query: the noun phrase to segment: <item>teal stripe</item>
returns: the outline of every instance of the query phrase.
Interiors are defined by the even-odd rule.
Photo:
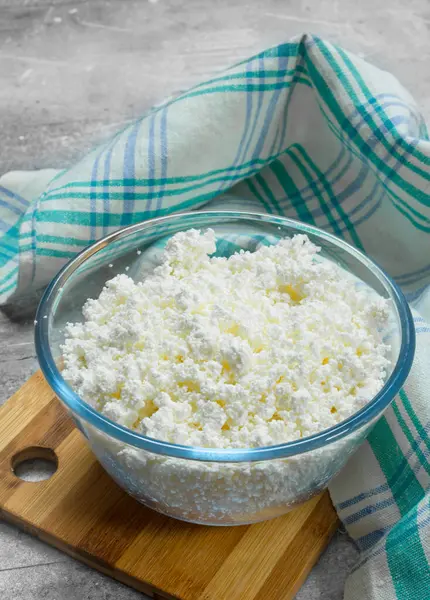
[[[204,174],[200,174],[185,176],[158,178],[137,178],[115,179],[101,179],[93,182],[89,181],[76,181],[70,182],[56,188],[52,188],[48,193],[54,192],[65,189],[79,187],[121,187],[136,187],[143,186],[147,187],[159,185],[166,186],[181,183],[190,183],[218,175],[222,175],[222,179],[215,179],[215,181],[225,180],[228,176],[226,173],[239,171],[253,167],[263,167],[279,157],[284,152],[282,151],[263,159],[253,159],[239,165],[205,172]],[[236,177],[247,177],[252,171],[240,175]],[[234,179],[233,175],[230,179]]]
[[[262,197],[260,193],[256,188],[254,184],[251,179],[247,179],[245,182],[249,188],[251,192],[261,203],[267,213],[272,214],[273,214],[273,210],[272,209],[265,199]]]
[[[48,187],[55,181],[59,179],[62,176],[67,173],[68,169],[67,168],[59,171],[50,181],[48,185]],[[43,194],[42,195],[43,197]]]
[[[400,520],[388,534],[386,541],[386,557],[396,595],[398,600],[430,600],[430,568],[421,541],[418,525],[417,505],[412,510],[414,514],[413,525],[409,521],[405,524]],[[402,543],[396,543],[400,535]]]
[[[210,85],[214,83],[233,81],[239,79],[249,79],[254,78],[258,79],[275,78],[288,77],[293,76],[297,73],[307,78],[307,72],[302,66],[297,66],[293,69],[266,69],[242,72],[236,73],[214,78],[199,84],[192,88],[191,91],[198,89],[206,85]]]
[[[396,402],[393,402],[393,410],[396,417],[403,432],[409,443],[412,447],[416,442],[405,420],[402,415],[398,406]],[[420,463],[428,474],[430,475],[430,465],[426,459],[424,454],[417,444],[415,451],[415,453]],[[421,500],[421,497],[416,500],[418,501]]]
[[[11,258],[16,255],[17,249],[16,247],[11,246],[7,244],[2,240],[1,243],[0,248],[0,252],[6,254]]]
[[[59,258],[72,258],[76,256],[76,252],[72,251],[44,248],[37,248],[36,252],[38,256],[43,256]]]
[[[409,193],[419,202],[426,206],[430,206],[430,199],[428,195],[420,189],[404,180],[397,172],[387,165],[373,150],[366,141],[359,137],[357,129],[352,125],[342,110],[333,93],[320,73],[307,55],[306,60],[308,68],[315,86],[322,98],[333,114],[342,129],[366,157],[370,158],[377,168],[401,188]],[[343,83],[345,90],[348,91],[349,84],[342,75],[341,68],[329,53],[324,48],[322,52],[326,57],[327,61]]]
[[[394,207],[414,225],[418,229],[425,232],[430,232],[430,221],[425,215],[423,215],[411,207],[408,203],[404,201],[391,190],[384,181],[377,178],[379,183],[387,193]],[[321,110],[331,131],[342,144],[346,145],[347,149],[362,162],[363,160],[362,155],[343,139],[327,114],[320,105]],[[407,210],[411,211],[416,217],[421,219],[428,223],[429,223],[429,227],[423,225],[415,220],[413,216],[408,213]],[[401,203],[405,208],[403,209],[397,202]]]
[[[235,69],[242,65],[246,65],[251,62],[255,62],[259,59],[268,60],[266,59],[285,57],[295,57],[299,51],[299,43],[288,43],[271,48],[251,57],[245,59],[233,65],[227,69],[227,71]],[[254,71],[252,76],[257,76],[264,78],[268,72],[272,76],[277,77],[291,72],[278,69],[275,70],[264,70]],[[222,81],[225,77],[220,77],[197,84],[189,89],[189,91],[193,91],[213,82]],[[163,108],[177,99],[176,98],[167,100],[159,106],[155,107],[157,111]],[[301,67],[296,65],[294,69],[290,70],[293,74],[297,70],[306,76],[306,71]],[[241,76],[245,78],[247,77],[247,73],[243,71],[241,73],[231,74],[231,76]],[[180,96],[179,100],[184,96]],[[262,75],[257,74],[262,73]]]
[[[15,254],[17,250],[17,245],[13,245],[7,244],[2,238],[1,242],[0,249],[2,252],[5,251],[12,253],[10,254]],[[6,235],[8,234],[4,235],[4,239],[5,238],[9,237]],[[13,239],[13,237],[11,241],[15,241]]]
[[[291,102],[295,93],[295,86],[298,80],[297,76],[294,76],[291,83],[291,89],[289,93],[288,92],[288,97],[285,103],[282,120],[282,127],[281,131],[279,149],[283,148],[283,147],[286,142],[286,136],[289,117],[289,113]],[[303,60],[302,56],[298,55],[297,60]],[[296,68],[299,68],[299,65],[296,64]],[[277,126],[280,127],[280,122]]]
[[[430,450],[430,439],[428,434],[424,428],[422,424],[418,418],[406,393],[406,391],[402,388],[399,393],[399,395],[406,410],[408,415],[412,422],[420,437],[423,441],[428,449]]]
[[[65,258],[69,259],[75,257],[77,253],[76,251],[70,251],[57,249],[43,248],[37,248],[36,251],[37,256],[42,256],[60,258]],[[32,249],[32,244],[26,244],[21,249],[22,252],[31,251]]]
[[[268,199],[278,214],[282,216],[283,212],[275,196],[271,190],[268,184],[261,173],[260,173],[255,176],[256,183],[257,181],[258,183]]]
[[[421,219],[430,225],[430,220],[427,216],[423,215],[408,204],[408,202],[404,200],[399,196],[384,186],[390,195],[393,200],[395,200],[400,203],[403,207],[403,208],[408,210],[416,217]]]
[[[12,261],[15,263],[17,261],[13,261],[14,257],[6,256],[8,255],[3,255],[0,250],[0,269],[2,269],[2,270],[9,265],[10,261],[11,263]]]
[[[18,265],[17,267],[13,268],[9,273],[2,278],[1,282],[4,283],[10,279],[16,274],[18,273],[19,269]]]
[[[280,57],[296,57],[300,50],[300,42],[288,42],[281,44],[277,45],[263,51],[249,58],[244,59],[241,61],[230,67],[230,69],[236,68],[241,65],[247,64],[248,62],[253,61],[260,58],[265,59],[275,58]]]
[[[427,233],[430,232],[430,224],[429,226],[425,226],[416,221],[409,213],[400,206],[394,202],[393,203],[394,205],[398,211],[402,214],[418,229]]]
[[[301,173],[308,185],[314,192],[316,200],[318,201],[323,212],[326,216],[333,230],[337,235],[342,236],[341,229],[333,218],[329,207],[319,190],[317,184],[317,182],[308,170],[304,163],[296,156],[292,149],[288,149],[286,153],[291,159]]]
[[[16,287],[17,283],[17,280],[14,281],[14,282],[5,287],[1,289],[0,290],[0,295],[1,295]]]
[[[287,153],[300,171],[310,187],[314,190],[315,197],[318,201],[322,210],[326,217],[334,233],[340,237],[344,237],[341,229],[332,215],[329,204],[325,200],[318,188],[317,183],[314,178],[308,170],[306,166],[295,154],[292,150],[288,150]]]
[[[50,243],[55,244],[76,246],[85,247],[95,242],[97,239],[88,239],[86,240],[72,237],[56,236],[52,235],[38,234],[37,237],[37,241],[41,243]],[[21,235],[22,239],[31,238],[32,234],[31,232],[27,232]]]
[[[306,204],[301,197],[300,191],[297,187],[292,178],[288,173],[285,167],[279,159],[271,164],[271,169],[281,185],[297,214],[300,220],[308,223],[315,224],[314,219]]]
[[[96,213],[95,218],[95,223],[93,223],[91,212],[80,211],[54,210],[43,210],[38,215],[38,222],[57,223],[61,223],[71,225],[88,226],[93,225],[100,226],[103,224],[104,214],[100,213]],[[157,216],[165,215],[180,211],[186,208],[196,207],[214,197],[215,193],[210,193],[198,196],[194,198],[164,209],[139,212],[133,212],[133,218],[134,222],[138,222],[148,220]],[[110,212],[109,217],[108,227],[116,227],[121,225],[122,213],[118,213]]]
[[[402,144],[403,138],[397,135],[395,144],[390,144],[387,139],[386,135],[381,131],[378,125],[373,118],[371,111],[365,112],[365,120],[371,129],[374,135],[390,154],[396,158],[401,164],[428,180],[428,172],[421,169],[409,162],[408,157],[397,152],[396,146],[401,146],[413,156],[416,152],[416,147],[409,144]],[[342,57],[345,64],[359,84],[369,104],[373,104],[376,113],[382,113],[381,120],[387,129],[392,129],[396,130],[395,125],[381,107],[365,85],[354,66],[347,56],[340,48],[336,48],[339,55]],[[333,55],[318,41],[317,45],[328,62],[335,64],[338,68],[339,79],[343,84],[356,106],[360,106],[361,102],[349,80],[345,76],[341,67],[339,67]],[[379,164],[384,164],[382,160],[378,157]],[[407,180],[403,180],[406,185]],[[427,159],[429,165],[430,159]]]
[[[385,163],[360,136],[358,130],[351,125],[346,115],[342,113],[343,117],[342,127],[346,121],[355,133],[352,137],[360,139],[360,145],[355,138],[355,143],[364,147],[366,156],[373,156],[373,163],[400,187],[406,191],[425,206],[430,206],[430,196],[421,189],[415,186],[399,175],[397,171]],[[366,111],[366,122],[371,129],[374,135],[390,154],[396,158],[402,166],[406,166],[408,169],[425,178],[426,182],[429,180],[429,173],[417,167],[412,164],[408,155],[400,154],[395,147],[400,144],[401,140],[400,136],[396,137],[396,142],[393,144],[389,143],[385,134],[381,132],[370,111]],[[335,68],[340,81],[356,106],[360,105],[361,101],[332,54],[323,46],[318,43],[317,44],[321,52],[333,69]],[[383,123],[387,129],[395,129],[394,123],[385,115],[386,120],[382,119]],[[372,96],[366,98],[369,101]]]
[[[333,191],[331,186],[324,174],[315,163],[300,144],[297,144],[291,147],[296,149],[316,174],[328,196],[331,203],[335,208],[349,232],[354,243],[360,250],[364,251],[364,247],[347,214],[339,203],[336,196]],[[328,205],[326,205],[328,210]]]
[[[261,58],[266,59],[281,57],[296,57],[300,50],[301,42],[287,42],[285,43],[277,45],[262,51],[259,53],[243,60],[230,67],[230,69],[234,69],[241,65],[246,64],[251,61]]]
[[[404,455],[385,417],[382,417],[375,426],[368,437],[368,441],[384,475],[390,487],[391,492],[401,514],[403,516],[409,511],[410,507],[414,505],[424,494],[422,487],[408,463],[404,458]],[[398,469],[400,462],[404,465],[401,476],[396,478]]]
[[[188,98],[212,93],[223,92],[241,92],[266,91],[277,89],[287,88],[291,86],[291,81],[289,82],[281,83],[280,85],[274,84],[268,84],[264,85],[260,84],[251,84],[239,86],[240,85],[224,86],[220,86],[216,88],[212,88],[201,90],[192,91],[190,92],[169,100],[156,108],[153,112],[158,112],[167,107],[182,101],[183,100]],[[311,82],[303,77],[299,77],[296,81],[310,88],[313,87]],[[239,89],[244,88],[246,89]]]
[[[224,93],[241,92],[271,91],[279,89],[288,89],[291,85],[291,81],[280,81],[282,82],[266,83],[256,83],[225,85],[193,91],[185,94],[172,101],[172,103],[193,97],[215,93]],[[296,81],[308,87],[312,87],[312,85],[307,78],[300,77]]]
[[[340,47],[335,47],[341,57],[344,63],[351,73],[359,85],[362,91],[370,103],[374,102],[374,107],[376,114],[380,113],[383,115],[383,119],[390,121],[390,119],[380,104],[376,102],[373,95],[365,83],[360,73],[344,51]],[[426,166],[430,166],[430,157],[426,155],[414,146],[406,141],[402,136],[399,136],[398,141],[399,145],[405,150],[425,164]],[[427,179],[429,175],[427,170],[423,170],[408,163],[408,167],[421,176]],[[387,149],[391,151],[391,146],[386,145],[386,140],[384,135],[378,130],[376,133],[379,140],[383,142]],[[377,124],[373,120],[371,114],[367,113],[373,125],[377,128]],[[403,157],[399,155],[401,160]]]
[[[168,190],[149,192],[133,192],[133,198],[137,200],[143,200],[154,199],[162,197],[166,197],[177,196],[194,192],[212,184],[229,181],[233,184],[237,183],[245,177],[251,176],[258,173],[261,169],[251,169],[248,173],[244,173],[233,176],[225,176],[209,180],[205,182],[172,190]],[[89,199],[91,193],[91,197],[97,200],[99,199],[124,200],[124,191],[116,192],[94,191],[89,187],[88,191],[81,192],[77,191],[68,192],[52,193],[47,194],[43,200],[44,203],[48,201],[67,198],[74,198]],[[218,193],[219,187],[213,192]]]

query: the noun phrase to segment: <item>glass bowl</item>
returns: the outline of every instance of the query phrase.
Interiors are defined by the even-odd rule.
[[[155,219],[125,228],[108,236],[89,247],[66,265],[48,287],[39,305],[35,330],[36,349],[41,368],[49,384],[66,407],[102,465],[117,483],[140,502],[169,516],[196,523],[215,525],[235,525],[255,522],[278,516],[323,490],[344,465],[397,393],[408,375],[414,355],[415,341],[412,316],[403,294],[375,263],[347,243],[321,230],[286,218],[242,212],[196,212]],[[218,240],[216,253],[226,256],[241,248],[254,249],[261,243],[270,244],[298,233],[304,233],[322,249],[320,255],[337,263],[389,302],[390,319],[384,335],[392,347],[391,365],[383,389],[366,406],[340,424],[309,437],[270,447],[234,449],[211,449],[177,445],[146,437],[111,421],[82,400],[61,376],[61,348],[65,323],[82,320],[82,307],[88,297],[97,297],[108,279],[125,271],[135,279],[142,279],[158,263],[162,248],[169,236],[191,228],[203,229],[214,228]]]

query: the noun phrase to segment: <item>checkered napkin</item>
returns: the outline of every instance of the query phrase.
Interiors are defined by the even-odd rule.
[[[391,75],[316,37],[305,36],[299,40],[270,49],[160,105],[65,172],[9,173],[0,179],[0,302],[12,304],[46,285],[64,263],[84,247],[120,227],[162,215],[202,208],[256,211],[288,216],[316,225],[344,239],[372,256],[402,287],[414,309],[417,338],[416,358],[407,384],[329,490],[342,521],[361,549],[361,558],[346,583],[346,600],[425,600],[430,598],[430,148],[427,130],[412,98]]]

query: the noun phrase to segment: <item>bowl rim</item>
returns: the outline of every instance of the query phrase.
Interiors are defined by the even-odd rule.
[[[357,430],[381,414],[399,391],[410,371],[415,351],[415,332],[412,313],[400,288],[374,261],[345,241],[319,228],[289,218],[261,213],[234,211],[196,211],[160,217],[128,226],[104,237],[89,246],[68,262],[53,279],[45,291],[37,309],[35,324],[35,344],[37,357],[42,371],[49,385],[70,411],[103,433],[120,442],[161,455],[199,461],[224,462],[249,462],[285,458],[315,450],[336,441]],[[398,358],[391,374],[379,392],[361,409],[339,424],[310,436],[276,445],[253,448],[239,448],[221,449],[180,445],[151,438],[133,431],[105,417],[79,397],[65,381],[57,367],[49,345],[49,332],[58,294],[70,275],[91,256],[114,241],[163,223],[180,219],[184,221],[184,230],[189,217],[213,220],[215,225],[217,219],[233,219],[284,225],[294,229],[299,233],[308,233],[329,242],[353,255],[378,278],[390,294],[396,308],[400,322],[401,340]],[[211,223],[206,223],[203,227],[209,227]]]

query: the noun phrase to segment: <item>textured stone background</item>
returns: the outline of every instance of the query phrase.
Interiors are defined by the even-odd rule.
[[[0,0],[0,175],[10,170],[66,166],[84,151],[104,139],[156,102],[255,52],[306,31],[336,42],[396,75],[415,97],[425,116],[430,118],[430,72],[428,68],[430,49],[430,4],[428,0],[412,0],[407,4],[398,0],[316,0],[312,1],[276,0],[80,0]],[[91,570],[8,525],[0,523],[0,599],[11,600],[133,600],[143,596]],[[12,322],[0,311],[0,402],[6,400],[36,368],[31,321]],[[345,534],[338,533],[298,595],[297,600],[340,600],[347,571],[357,558],[356,550]]]

